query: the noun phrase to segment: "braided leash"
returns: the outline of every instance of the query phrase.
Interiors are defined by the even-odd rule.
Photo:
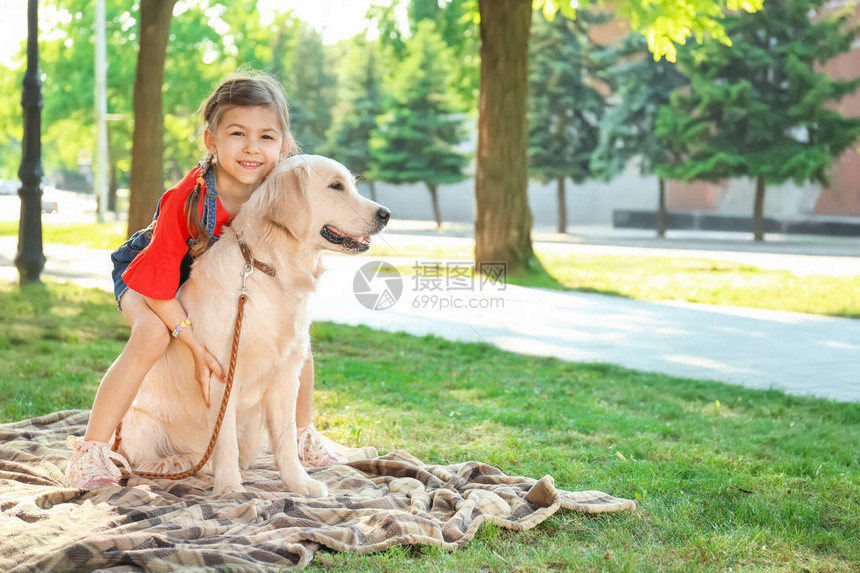
[[[202,459],[193,467],[182,472],[172,473],[143,472],[135,471],[134,475],[149,479],[166,479],[177,480],[192,476],[199,472],[209,459],[214,449],[224,417],[231,392],[238,355],[238,349],[244,312],[244,305],[247,298],[246,281],[255,268],[275,277],[275,269],[255,259],[251,255],[250,248],[240,240],[239,245],[245,260],[245,266],[242,273],[243,280],[242,287],[238,303],[238,307],[231,350],[231,354],[224,394],[211,438]],[[115,440],[111,449],[117,453],[121,440],[122,420],[115,430]]]

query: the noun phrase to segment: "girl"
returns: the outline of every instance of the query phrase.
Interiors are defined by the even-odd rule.
[[[131,326],[131,335],[124,350],[109,368],[98,388],[84,440],[71,436],[66,440],[73,453],[64,478],[68,487],[87,488],[118,484],[121,474],[114,460],[128,467],[125,458],[109,449],[108,441],[130,406],[147,372],[164,352],[173,336],[189,347],[204,400],[209,407],[209,381],[212,374],[221,379],[224,372],[216,358],[196,339],[191,321],[175,293],[189,275],[191,261],[220,236],[222,230],[278,162],[294,150],[294,141],[290,133],[288,108],[280,84],[265,75],[241,75],[227,79],[215,91],[202,106],[207,157],[161,197],[151,226],[138,232],[112,254],[113,274],[118,307]],[[357,449],[343,447],[322,436],[312,425],[313,359],[311,355],[303,368],[296,412],[300,459],[305,466],[322,466],[375,455],[371,448]]]

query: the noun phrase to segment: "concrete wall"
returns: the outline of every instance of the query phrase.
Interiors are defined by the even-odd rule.
[[[609,183],[591,181],[576,186],[570,180],[566,181],[568,224],[612,224],[612,210],[619,208],[636,209],[655,209],[657,200],[657,178],[653,177],[622,176]],[[432,210],[429,192],[424,184],[396,185],[376,182],[377,201],[389,208],[398,219],[432,220]],[[438,191],[440,208],[443,220],[447,222],[474,223],[475,184],[472,178],[456,184],[440,186]],[[555,181],[545,184],[533,180],[528,187],[530,205],[536,226],[551,226],[556,224],[557,202],[557,185]],[[369,186],[360,182],[359,189],[365,196],[369,196]]]
[[[658,186],[657,178],[626,174],[608,183],[591,181],[575,186],[569,179],[566,184],[568,221],[571,225],[612,224],[612,212],[617,209],[642,210],[655,210],[657,206]],[[716,183],[700,183],[690,186],[670,182],[668,189],[668,208],[677,211],[702,211],[732,215],[752,215],[755,182],[746,178]],[[765,215],[782,219],[804,219],[813,215],[822,190],[819,185],[809,184],[801,186],[788,183],[778,186],[768,187],[766,192]],[[377,182],[377,201],[389,207],[398,219],[432,220],[432,211],[429,192],[424,184],[394,185]],[[444,222],[472,223],[474,219],[474,178],[456,184],[439,186],[440,208]],[[536,227],[550,227],[556,224],[557,197],[556,182],[544,184],[533,180],[528,187],[529,200]],[[363,195],[369,196],[369,187],[363,183],[358,186]]]
[[[671,211],[700,211],[731,215],[751,215],[753,207],[755,191],[755,181],[747,177],[717,182],[698,182],[691,184],[685,184],[673,181],[669,183],[667,204]],[[823,192],[820,185],[808,183],[800,186],[790,182],[780,185],[774,185],[766,187],[765,202],[765,215],[782,219],[800,219],[807,218],[815,214],[816,203]]]

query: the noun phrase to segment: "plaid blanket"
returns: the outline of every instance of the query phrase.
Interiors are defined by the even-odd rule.
[[[327,483],[331,494],[329,498],[311,499],[283,492],[271,455],[262,455],[255,466],[242,474],[246,492],[218,497],[211,494],[212,478],[205,474],[178,481],[129,478],[127,486],[83,491],[63,487],[62,479],[70,454],[63,445],[67,434],[83,435],[89,411],[63,411],[25,421],[0,425],[0,571],[116,569],[163,571],[200,568],[249,571],[306,566],[321,545],[340,552],[372,553],[399,544],[426,544],[452,549],[469,543],[481,523],[492,522],[517,531],[532,528],[560,509],[594,513],[634,509],[634,502],[595,491],[571,492],[556,489],[550,475],[538,480],[507,475],[495,467],[477,461],[446,465],[427,465],[403,451],[396,451],[372,460],[312,470],[314,477]]]

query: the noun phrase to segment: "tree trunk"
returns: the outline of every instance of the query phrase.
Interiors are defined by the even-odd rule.
[[[115,158],[116,154],[111,145],[111,132],[109,127],[107,131],[108,139],[108,146],[107,144],[108,156],[107,160],[108,164],[108,194],[107,198],[108,202],[107,207],[107,211],[115,214],[117,211],[117,190],[118,186],[117,177],[117,170]]]
[[[528,42],[532,11],[532,0],[479,0],[481,43],[481,70],[476,171],[475,263],[480,270],[482,263],[505,262],[509,273],[527,272],[534,257],[530,233],[532,221],[527,192],[527,129],[526,118],[528,79]]]
[[[368,182],[370,193],[370,199],[375,202],[377,202],[377,196],[375,182],[374,180],[368,180]]]
[[[566,195],[565,184],[565,179],[561,177],[557,179],[558,214],[558,226],[557,231],[562,234],[566,233],[567,221]]]
[[[762,175],[758,175],[756,182],[756,190],[753,220],[753,225],[754,241],[759,242],[764,242],[764,218],[763,213],[765,193],[765,183]]]
[[[656,225],[657,238],[665,238],[667,226],[666,191],[666,183],[664,178],[659,177],[659,185],[658,208]]]
[[[162,91],[166,50],[172,13],[176,0],[140,0],[140,42],[133,95],[134,125],[130,179],[130,200],[128,226],[128,236],[149,224],[158,199],[164,190],[163,163],[163,136]]]
[[[438,202],[437,185],[427,184],[429,190],[431,195],[432,207],[435,221],[437,225],[437,230],[441,228],[442,224],[441,215]]]

